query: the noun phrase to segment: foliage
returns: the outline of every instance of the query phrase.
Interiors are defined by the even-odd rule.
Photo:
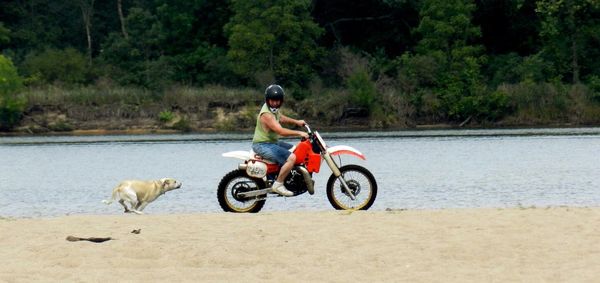
[[[600,22],[599,18],[600,14],[600,2],[595,0],[566,0],[562,1],[550,0],[538,0],[536,10],[542,19],[541,24],[541,30],[540,34],[546,42],[542,51],[544,56],[549,60],[554,63],[556,75],[566,77],[570,74],[572,83],[579,83],[581,75],[585,76],[591,72],[598,74],[598,64],[582,59],[587,57],[591,54],[598,55],[597,49],[599,42],[597,36],[600,31]]]
[[[190,132],[192,129],[189,121],[184,117],[182,118],[174,124],[172,128],[176,130],[178,130],[182,132]]]
[[[376,95],[377,95],[375,85],[371,80],[369,74],[364,71],[360,71],[349,76],[347,82],[347,87],[350,94],[351,103],[355,106],[365,108],[370,110],[374,103]]]
[[[24,110],[25,100],[16,96],[21,87],[21,79],[18,75],[16,70],[13,65],[11,60],[0,54],[0,130],[4,131],[12,129],[20,120]]]
[[[23,115],[24,108],[25,104],[25,100],[14,97],[6,96],[0,96],[0,131],[5,131],[10,130],[16,126],[20,121]]]
[[[161,122],[165,123],[169,122],[173,120],[175,116],[173,112],[166,110],[159,112],[159,117],[158,117]]]
[[[599,76],[593,75],[595,76],[590,76],[589,81],[589,86],[591,91],[590,94],[590,98],[591,100],[596,102],[600,102],[600,76]]]
[[[332,125],[349,122],[375,127],[471,121],[472,125],[491,123],[595,123],[600,99],[600,2],[596,0],[509,0],[495,1],[451,0],[447,1],[419,0],[310,1],[274,0],[245,1],[239,0],[149,0],[121,1],[124,25],[114,1],[95,1],[88,11],[92,47],[88,49],[87,32],[80,1],[50,0],[21,1],[0,1],[0,52],[13,62],[27,87],[24,100],[13,90],[1,101],[19,115],[25,108],[48,104],[69,114],[63,125],[47,123],[58,130],[71,128],[71,119],[90,121],[106,117],[127,118],[137,117],[160,123],[161,111],[173,111],[169,127],[181,120],[181,129],[212,126],[217,107],[223,109],[222,129],[233,129],[253,123],[245,109],[261,102],[265,85],[275,82],[283,84],[291,99],[286,104],[299,114]],[[352,111],[359,108],[369,111],[352,117]],[[89,49],[93,60],[85,60]]]
[[[331,89],[326,89],[317,95],[313,95],[305,99],[298,103],[297,107],[293,108],[298,111],[299,116],[302,117],[311,123],[315,123],[319,122],[328,125],[338,125],[342,120],[346,106],[347,106],[346,102],[350,100],[347,92],[346,91]]]
[[[5,96],[9,95],[13,95],[21,88],[22,80],[19,76],[16,69],[13,64],[11,60],[0,54],[0,95]]]
[[[0,50],[2,50],[3,45],[4,45],[10,42],[10,30],[5,27],[4,24],[5,23],[0,22]]]
[[[483,81],[480,69],[485,59],[481,54],[483,48],[473,43],[480,35],[480,29],[472,24],[471,17],[476,5],[467,0],[442,1],[424,0],[420,11],[422,19],[417,30],[422,37],[416,48],[417,54],[430,57],[436,62],[440,72],[435,77],[439,79],[433,87],[437,89],[438,95],[443,102],[443,110],[450,119],[464,119],[474,114],[474,109],[480,100],[477,96],[483,95],[484,91]]]
[[[368,59],[353,52],[347,48],[343,48],[336,50],[339,54],[340,60],[338,71],[339,76],[344,80],[346,89],[350,95],[350,106],[353,107],[363,108],[368,113],[371,111],[377,96],[377,91],[375,83],[371,80],[372,73],[369,60]]]
[[[413,47],[416,42],[410,31],[418,25],[419,18],[417,5],[421,1],[407,0],[365,0],[359,1],[329,0],[327,1],[312,1],[312,14],[315,20],[325,31],[319,42],[328,49],[334,49],[340,46],[345,46],[371,54],[380,52],[392,59]]]
[[[123,84],[130,85],[139,85],[151,88],[157,88],[164,87],[171,78],[173,74],[173,70],[168,58],[162,56],[161,45],[164,41],[163,27],[154,14],[147,10],[139,8],[131,8],[126,19],[128,30],[128,38],[123,37],[120,33],[114,32],[110,34],[103,46],[101,55],[101,59],[111,67],[107,72],[109,76]]]
[[[569,106],[574,104],[575,98],[569,95],[572,88],[559,82],[549,83],[537,83],[525,81],[518,84],[510,85],[501,85],[497,90],[504,92],[508,96],[509,106],[514,112],[507,118],[509,123],[524,124],[542,124],[552,122],[558,123],[568,121],[570,113],[573,109]]]
[[[28,54],[23,63],[22,68],[25,74],[28,78],[28,83],[33,84],[50,84],[55,83],[78,84],[86,82],[90,74],[90,70],[85,57],[82,53],[72,48],[68,48],[63,50],[49,49],[39,53],[35,52]]]
[[[66,132],[74,130],[74,129],[73,125],[70,124],[65,121],[56,121],[58,122],[48,125],[49,130],[57,132]]]
[[[195,0],[191,1],[155,0],[157,21],[162,26],[161,33],[163,41],[160,45],[162,56],[170,57],[173,72],[172,79],[177,81],[202,85],[210,83],[236,84],[237,80],[226,57],[226,44],[227,40],[223,33],[223,27],[232,15],[224,1],[212,0]]]
[[[228,58],[233,62],[233,70],[238,74],[248,79],[253,79],[256,74],[265,71],[271,72],[280,84],[294,84],[305,85],[313,72],[313,66],[318,58],[321,51],[315,42],[322,33],[322,29],[312,21],[309,11],[311,1],[305,0],[266,0],[254,1],[232,0],[233,16],[225,27],[229,42]]]

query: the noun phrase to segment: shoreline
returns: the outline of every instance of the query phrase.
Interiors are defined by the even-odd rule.
[[[51,131],[35,133],[23,131],[14,131],[6,132],[0,131],[0,137],[8,137],[21,136],[25,137],[46,136],[75,136],[130,135],[162,135],[185,134],[212,134],[223,133],[225,134],[232,133],[236,134],[241,133],[251,133],[253,129],[242,129],[238,131],[221,131],[214,128],[204,128],[191,131],[183,131],[171,129],[140,128],[128,129],[100,129],[83,129],[68,131]],[[357,131],[370,132],[418,131],[439,130],[489,130],[532,129],[565,129],[588,128],[595,128],[600,127],[600,125],[579,125],[569,124],[537,125],[506,126],[486,127],[460,127],[450,124],[433,124],[431,125],[419,125],[414,127],[400,128],[372,128],[364,126],[344,127],[323,127],[319,128],[320,131],[339,132]]]
[[[385,213],[395,214],[402,213],[420,213],[465,212],[488,211],[505,211],[517,210],[521,211],[530,210],[552,210],[556,209],[573,210],[598,210],[600,214],[600,203],[599,205],[589,206],[552,205],[544,206],[538,206],[534,205],[528,206],[520,206],[522,205],[499,207],[471,207],[429,208],[393,208],[361,210],[338,210],[332,209],[296,210],[285,210],[263,211],[256,213],[237,213],[225,212],[221,210],[215,211],[187,212],[151,212],[143,214],[137,217],[163,217],[196,216],[217,215],[221,214],[230,215],[245,215],[298,214],[336,214],[349,215],[356,213],[376,214]],[[34,220],[49,220],[73,217],[124,217],[137,216],[134,214],[127,214],[120,212],[111,212],[106,214],[90,213],[72,213],[55,215],[37,216],[20,216],[0,215],[0,222],[5,221]]]
[[[600,208],[549,207],[545,208],[499,208],[420,210],[364,211],[276,212],[252,214],[209,213],[161,215],[74,215],[52,218],[0,220],[0,281],[17,282],[77,281],[92,282],[110,280],[134,282],[162,282],[166,280],[180,282],[229,282],[233,281],[264,282],[337,282],[360,281],[383,282],[482,282],[497,281],[592,282],[600,276],[600,212]],[[109,241],[98,243],[84,241],[68,242],[66,236],[83,237],[112,237]]]

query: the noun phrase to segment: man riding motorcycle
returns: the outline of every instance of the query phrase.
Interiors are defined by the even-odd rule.
[[[294,193],[288,190],[283,183],[294,165],[296,156],[289,150],[293,145],[279,140],[279,136],[298,136],[304,138],[310,137],[306,132],[289,129],[282,127],[280,123],[293,124],[301,127],[305,124],[305,120],[297,120],[283,115],[279,110],[284,100],[284,91],[281,86],[274,84],[267,87],[265,91],[265,102],[260,111],[257,117],[257,123],[255,129],[252,148],[254,152],[266,159],[278,163],[281,167],[278,177],[272,186],[272,191],[283,196],[293,196]]]

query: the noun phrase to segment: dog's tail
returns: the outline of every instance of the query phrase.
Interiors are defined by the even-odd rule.
[[[112,204],[115,199],[116,195],[116,190],[113,190],[113,192],[110,199],[108,200],[102,200],[103,203],[107,205],[108,205]]]

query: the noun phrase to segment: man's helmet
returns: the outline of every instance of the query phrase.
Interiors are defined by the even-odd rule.
[[[265,101],[267,105],[272,113],[276,113],[283,102],[284,100],[284,91],[282,87],[278,85],[274,84],[269,86],[268,86],[265,91]],[[280,100],[281,102],[279,105],[275,106],[270,105],[269,103],[269,99],[274,100]]]

